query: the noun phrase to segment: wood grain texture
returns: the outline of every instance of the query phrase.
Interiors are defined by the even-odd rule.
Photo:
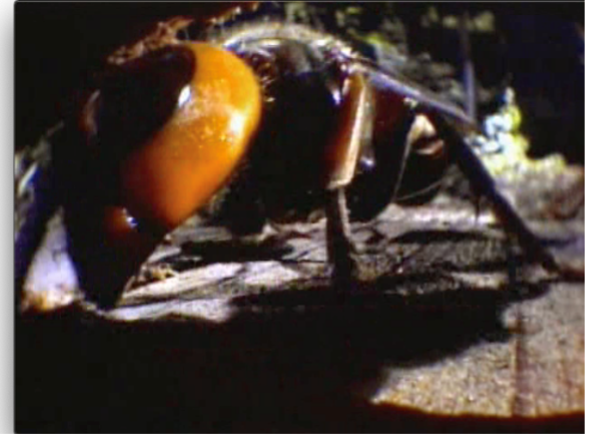
[[[289,228],[261,243],[240,243],[228,239],[225,230],[191,222],[178,229],[153,255],[142,273],[143,279],[164,278],[138,285],[125,293],[118,307],[104,313],[83,302],[39,316],[24,315],[17,325],[17,428],[210,430],[215,431],[409,431],[581,431],[584,413],[584,281],[564,281],[526,263],[516,248],[508,261],[505,240],[489,212],[483,211],[476,220],[471,203],[445,194],[429,205],[417,208],[391,207],[373,223],[353,227],[354,236],[362,248],[366,283],[359,293],[344,297],[332,291],[326,271],[323,222]],[[583,268],[583,211],[567,221],[540,220],[533,210],[529,222],[560,261]],[[515,282],[508,283],[509,264],[514,271]],[[506,191],[517,203],[518,192]],[[547,185],[518,183],[520,187]]]

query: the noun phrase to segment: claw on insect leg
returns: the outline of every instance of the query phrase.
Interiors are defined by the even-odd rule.
[[[344,190],[341,188],[330,192],[326,208],[327,218],[326,230],[328,261],[331,268],[332,281],[335,289],[342,292],[346,292],[353,289],[359,278],[360,274],[360,269],[357,255],[358,251],[352,239]]]

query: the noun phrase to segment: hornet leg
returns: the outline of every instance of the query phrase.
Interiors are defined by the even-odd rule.
[[[345,190],[350,184],[354,176],[362,148],[370,140],[372,117],[372,101],[370,89],[363,75],[353,71],[344,84],[342,102],[339,112],[338,128],[334,133],[325,155],[326,172],[324,181],[327,195],[325,209],[327,220],[326,233],[328,260],[331,267],[332,281],[336,289],[346,292],[357,283],[360,270],[357,256],[357,252],[351,237],[349,218]]]
[[[459,134],[442,115],[432,112],[428,113],[440,135],[447,143],[452,158],[469,181],[474,191],[488,199],[495,215],[500,221],[507,232],[514,235],[529,258],[543,266],[547,271],[560,272],[560,268],[551,254],[544,248],[539,240],[520,217],[514,209],[496,188],[494,180],[468,145]]]

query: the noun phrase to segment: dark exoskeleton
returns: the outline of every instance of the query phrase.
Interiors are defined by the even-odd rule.
[[[487,198],[495,214],[509,232],[515,235],[529,257],[549,270],[558,270],[557,264],[497,189],[492,178],[459,132],[475,131],[473,122],[460,110],[418,86],[381,69],[367,60],[357,56],[343,42],[298,25],[264,24],[222,37],[219,42],[236,53],[252,66],[263,84],[266,100],[264,123],[247,161],[222,199],[216,215],[236,234],[259,232],[265,223],[304,219],[317,210],[324,209],[327,219],[327,246],[334,283],[346,287],[358,277],[358,267],[349,221],[368,221],[376,217],[392,202],[418,204],[428,201],[439,191],[440,181],[449,165],[456,164],[467,178],[476,194]]]

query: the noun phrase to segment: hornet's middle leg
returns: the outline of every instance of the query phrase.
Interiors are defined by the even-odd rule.
[[[326,151],[325,158],[326,163],[325,184],[327,191],[325,209],[327,222],[326,227],[326,237],[328,260],[331,270],[331,274],[334,287],[339,290],[348,291],[358,280],[360,276],[360,270],[356,247],[351,236],[349,217],[345,192],[345,188],[350,184],[354,176],[362,147],[370,139],[372,118],[372,106],[370,96],[370,90],[363,75],[353,71],[344,84],[337,128]]]

